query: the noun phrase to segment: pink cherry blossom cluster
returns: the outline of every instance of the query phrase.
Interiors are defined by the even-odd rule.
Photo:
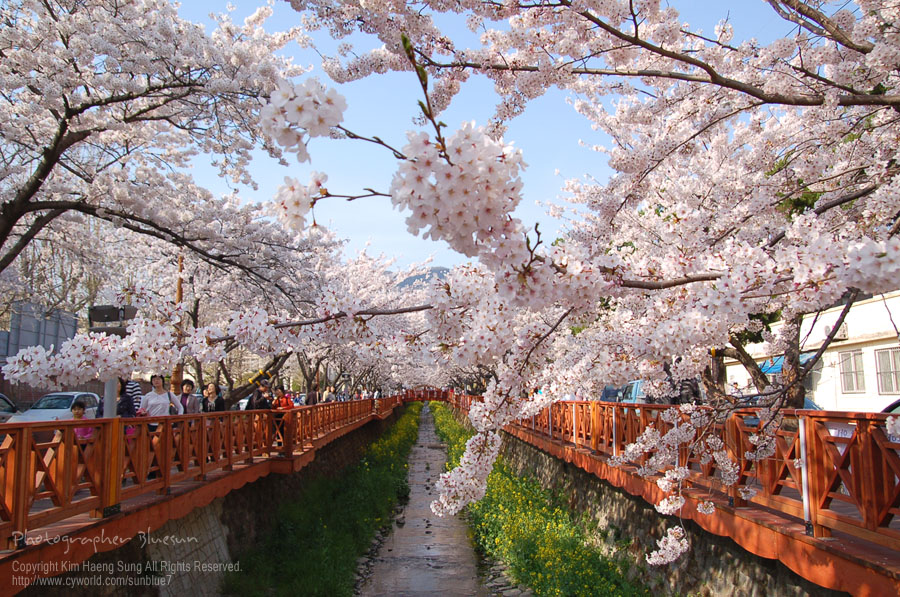
[[[228,328],[229,334],[233,335],[238,342],[252,352],[262,356],[269,356],[278,352],[281,348],[278,330],[273,327],[274,322],[266,311],[260,308],[256,308],[251,310],[234,314]]]
[[[184,351],[185,355],[189,355],[196,359],[202,363],[217,362],[225,358],[226,354],[224,342],[218,340],[226,335],[218,326],[210,326],[196,328],[192,330],[188,338]]]
[[[279,187],[274,198],[274,209],[280,221],[290,229],[301,233],[306,227],[305,218],[314,205],[316,198],[322,196],[326,191],[324,186],[328,175],[312,171],[309,184],[304,186],[297,179],[290,177],[285,177],[285,183]]]
[[[431,503],[431,510],[439,516],[453,515],[467,504],[482,499],[486,490],[487,478],[499,453],[502,441],[499,432],[493,431],[476,433],[468,441],[459,466],[451,471],[442,474],[436,486],[440,493],[440,497]]]
[[[426,227],[423,237],[446,241],[454,250],[471,257],[491,251],[496,243],[519,238],[522,233],[521,224],[509,215],[521,200],[521,181],[518,173],[525,167],[520,151],[502,141],[490,138],[482,127],[475,127],[474,122],[468,122],[446,140],[446,147],[441,147],[425,133],[408,133],[408,142],[401,151],[408,157],[401,162],[391,184],[390,194],[396,207],[413,211],[406,221],[410,232],[417,234]]]
[[[260,111],[260,125],[263,131],[281,146],[295,152],[299,161],[304,162],[309,160],[307,145],[309,138],[330,135],[333,128],[340,124],[347,106],[346,101],[336,90],[324,86],[315,77],[310,77],[297,85],[285,80],[280,80],[266,105]]]
[[[652,552],[646,556],[646,560],[650,565],[657,566],[668,564],[676,560],[690,548],[689,543],[685,537],[685,532],[683,527],[677,526],[668,529],[666,536],[657,541],[658,549]]]
[[[124,338],[93,332],[78,335],[62,344],[57,352],[49,351],[40,346],[27,348],[10,357],[3,369],[4,375],[11,380],[37,385],[50,380],[60,385],[74,385],[97,379],[105,380],[120,377],[129,377],[134,370],[142,368],[159,371],[171,368],[178,360],[180,353],[176,346],[173,327],[155,321],[137,317],[128,326],[128,336]]]
[[[888,434],[896,436],[900,436],[900,417],[895,417],[891,416],[886,419],[886,430]]]
[[[685,502],[685,498],[681,495],[676,494],[663,498],[659,503],[655,505],[655,509],[663,515],[674,515],[682,508]]]
[[[699,513],[706,515],[713,515],[716,511],[716,507],[714,503],[710,501],[703,501],[698,503],[696,508]]]

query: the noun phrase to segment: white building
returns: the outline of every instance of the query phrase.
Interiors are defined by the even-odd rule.
[[[841,328],[806,382],[807,396],[826,410],[869,412],[878,412],[900,397],[900,343],[897,338],[900,325],[900,290],[854,303]],[[810,356],[819,349],[844,307],[838,306],[819,313],[805,316],[801,330],[802,353]],[[754,344],[746,347],[768,375],[777,375],[781,368],[781,356],[768,353],[766,344]],[[735,381],[742,389],[750,385],[750,376],[737,361],[726,360],[728,387]],[[772,327],[775,332],[781,324],[776,322]]]

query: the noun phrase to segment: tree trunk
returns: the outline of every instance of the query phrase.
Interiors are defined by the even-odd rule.
[[[785,323],[783,330],[791,334],[784,356],[782,368],[782,383],[785,389],[783,407],[803,409],[805,394],[805,390],[801,373],[800,360],[800,334],[803,315],[799,314]]]
[[[725,355],[734,358],[739,361],[749,374],[752,382],[758,392],[762,392],[770,385],[770,381],[753,357],[747,352],[743,345],[733,334],[730,338],[730,342],[734,350],[726,350]]]

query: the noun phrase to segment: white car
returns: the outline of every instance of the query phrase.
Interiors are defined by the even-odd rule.
[[[90,392],[54,392],[43,396],[27,411],[15,414],[9,418],[8,423],[20,423],[42,421],[71,420],[73,416],[71,412],[71,406],[77,399],[85,404],[85,418],[95,418],[99,400],[98,395]]]

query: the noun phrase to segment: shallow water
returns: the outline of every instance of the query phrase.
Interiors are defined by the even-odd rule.
[[[432,513],[430,505],[436,494],[434,486],[446,463],[446,451],[435,431],[432,413],[427,405],[421,410],[418,440],[411,452],[409,460],[410,500],[393,523],[392,531],[385,539],[371,563],[371,574],[359,591],[364,597],[385,595],[400,596],[440,595],[451,596],[486,596],[492,593],[481,584],[478,566],[478,560],[467,531],[466,523],[460,515],[441,518]]]

